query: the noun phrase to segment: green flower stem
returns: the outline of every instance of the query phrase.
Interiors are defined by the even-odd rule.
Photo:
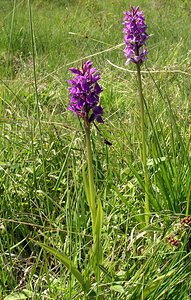
[[[87,151],[88,171],[88,182],[86,186],[88,202],[90,207],[92,222],[93,244],[93,257],[92,263],[95,274],[98,283],[100,279],[100,271],[99,266],[102,262],[102,256],[101,235],[103,212],[102,207],[100,199],[96,200],[96,194],[94,182],[93,167],[92,157],[92,153],[90,137],[90,125],[88,121],[85,122],[86,142]]]
[[[144,175],[145,189],[145,222],[147,226],[149,223],[149,216],[150,212],[149,201],[149,176],[147,164],[147,154],[146,147],[145,130],[145,126],[144,103],[144,99],[142,87],[141,72],[140,68],[140,64],[136,64],[137,68],[138,89],[139,94],[140,106],[140,111],[141,125],[142,145],[142,151],[141,158],[143,166]]]
[[[90,136],[90,128],[89,124],[85,124],[86,140],[87,153],[88,167],[88,172],[89,190],[89,199],[88,199],[90,207],[92,219],[93,235],[94,237],[94,229],[96,217],[96,210],[95,195],[95,191],[94,178],[93,171],[92,154]]]

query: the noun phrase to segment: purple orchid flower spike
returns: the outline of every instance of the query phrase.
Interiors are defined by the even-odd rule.
[[[123,21],[124,28],[123,30],[125,34],[124,39],[125,44],[125,48],[124,52],[127,59],[126,64],[133,62],[137,64],[141,64],[142,62],[146,60],[147,54],[147,49],[144,49],[144,48],[146,41],[149,37],[146,31],[147,30],[147,26],[145,23],[145,19],[142,11],[139,11],[139,7],[138,5],[135,9],[133,6],[130,6],[131,11],[124,12],[125,17],[124,17]]]
[[[71,86],[69,87],[70,101],[69,109],[76,115],[84,119],[84,120],[87,125],[95,120],[100,123],[103,123],[102,115],[103,113],[103,109],[99,103],[99,95],[103,90],[100,86],[98,82],[101,76],[97,69],[92,67],[92,61],[88,61],[83,63],[82,64],[82,69],[72,68],[69,69],[74,75],[73,79],[68,81]]]

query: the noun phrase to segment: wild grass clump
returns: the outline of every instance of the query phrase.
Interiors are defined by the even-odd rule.
[[[136,1],[133,8],[127,1],[50,1],[38,0],[16,1],[1,1],[0,72],[1,92],[0,104],[1,120],[0,151],[0,198],[0,299],[82,299],[189,300],[191,293],[190,281],[191,225],[190,185],[191,181],[190,148],[190,42],[188,38],[190,31],[190,12],[188,0],[177,5],[177,1]],[[125,65],[124,47],[127,61],[133,63]],[[122,13],[130,8],[124,20]],[[125,45],[123,41],[123,26],[125,35]],[[136,37],[133,42],[132,35]]]

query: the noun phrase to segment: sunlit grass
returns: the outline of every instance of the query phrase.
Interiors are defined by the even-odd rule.
[[[180,221],[186,214],[190,214],[190,119],[191,115],[190,98],[190,73],[191,43],[189,37],[191,29],[190,24],[190,10],[188,1],[135,1],[134,5],[140,5],[144,11],[151,36],[148,45],[149,51],[148,60],[142,69],[143,89],[149,107],[146,111],[148,159],[147,163],[151,180],[151,218],[149,226],[145,227],[143,175],[139,154],[140,152],[139,113],[137,109],[136,78],[135,69],[129,65],[127,72],[117,67],[126,68],[124,64],[122,23],[123,11],[129,9],[130,1],[82,1],[33,1],[31,6],[34,35],[34,44],[32,48],[28,1],[6,1],[0,0],[2,33],[0,37],[0,96],[1,127],[0,142],[0,178],[1,183],[0,220],[0,298],[4,299],[7,295],[28,290],[32,299],[87,299],[80,285],[62,263],[32,241],[35,240],[53,247],[68,257],[86,280],[90,278],[91,284],[90,292],[95,295],[97,288],[90,261],[90,253],[92,245],[92,234],[90,216],[83,183],[82,166],[85,162],[84,136],[77,118],[75,119],[68,110],[69,101],[66,81],[69,77],[68,66],[81,66],[81,59],[90,55],[102,74],[102,84],[104,91],[101,100],[104,107],[104,125],[99,126],[101,133],[92,127],[92,138],[94,173],[97,192],[102,202],[104,213],[102,236],[104,259],[100,269],[100,278],[99,287],[100,299],[153,299],[190,300],[190,236],[189,227],[181,227]],[[181,240],[180,246],[176,248],[169,244],[168,237],[172,235]],[[38,99],[38,113],[34,85],[34,61],[36,68],[36,95]],[[104,137],[111,142],[112,146],[104,144]]]

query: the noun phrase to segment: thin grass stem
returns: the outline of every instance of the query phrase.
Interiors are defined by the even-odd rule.
[[[34,85],[35,97],[36,103],[37,119],[39,130],[40,138],[40,142],[42,157],[42,163],[43,177],[46,194],[48,194],[48,189],[47,187],[46,174],[45,155],[43,145],[42,127],[41,124],[41,116],[39,99],[38,90],[37,79],[36,68],[36,64],[35,45],[34,34],[33,25],[32,10],[31,6],[31,2],[32,1],[28,0],[29,12],[29,19],[30,27],[31,39],[32,61],[33,67]],[[51,204],[46,196],[47,204],[47,208],[49,217],[51,212],[52,209]]]

